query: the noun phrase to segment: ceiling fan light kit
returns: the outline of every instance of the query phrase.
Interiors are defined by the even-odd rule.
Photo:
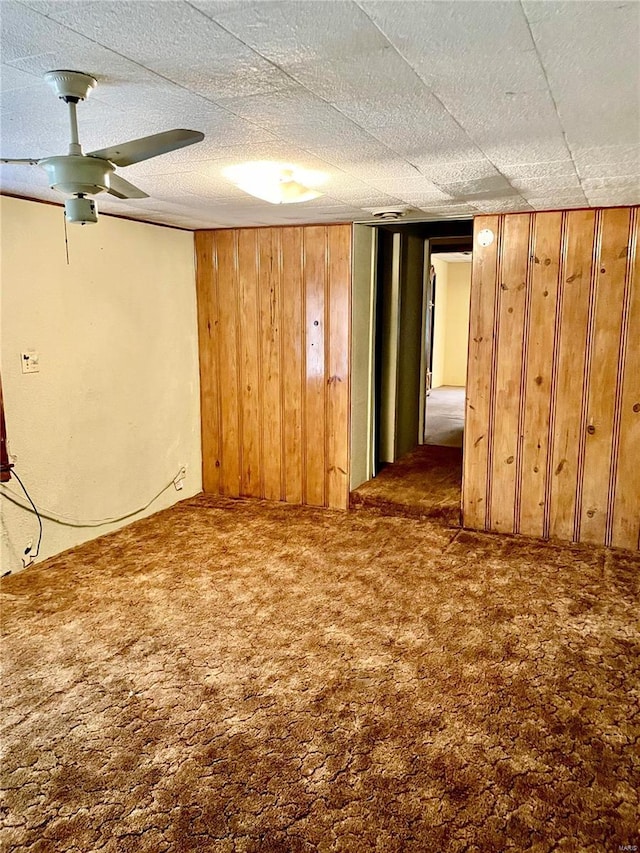
[[[65,217],[68,222],[82,225],[96,223],[98,219],[96,205],[93,199],[78,195],[72,198],[65,200]]]
[[[67,154],[43,158],[0,158],[0,162],[15,165],[38,165],[45,170],[51,188],[73,198],[65,200],[65,217],[69,223],[85,224],[97,222],[97,208],[94,200],[86,197],[104,192],[121,199],[134,198],[148,198],[147,193],[115,174],[115,166],[127,166],[202,141],[204,134],[198,131],[174,129],[89,153],[83,154],[79,140],[76,110],[77,102],[85,100],[97,85],[96,79],[91,75],[71,70],[56,70],[45,73],[44,78],[61,100],[68,105],[71,137]]]

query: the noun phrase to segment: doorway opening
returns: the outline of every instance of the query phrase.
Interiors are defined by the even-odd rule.
[[[403,514],[437,516],[457,525],[460,521],[462,462],[473,220],[354,226],[353,311],[352,336],[351,505],[370,504]]]
[[[432,247],[430,273],[432,280],[432,311],[429,343],[430,347],[425,416],[424,443],[429,445],[459,447],[463,445],[470,299],[472,258],[470,249],[441,251],[437,245]]]

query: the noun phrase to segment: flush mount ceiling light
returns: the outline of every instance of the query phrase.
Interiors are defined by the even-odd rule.
[[[273,204],[297,203],[317,198],[323,194],[314,188],[326,181],[327,175],[321,172],[302,169],[292,165],[267,161],[255,161],[226,168],[222,174],[244,192]]]

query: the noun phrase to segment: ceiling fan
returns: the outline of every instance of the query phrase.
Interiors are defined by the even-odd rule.
[[[72,197],[65,200],[65,215],[68,222],[83,224],[98,222],[95,201],[87,196],[105,192],[118,198],[147,198],[148,194],[115,173],[115,166],[127,166],[204,140],[203,132],[183,129],[174,129],[84,154],[79,142],[76,109],[77,103],[86,99],[98,83],[93,76],[73,70],[56,70],[45,73],[44,78],[52,87],[58,96],[68,105],[71,137],[68,154],[37,159],[33,158],[0,158],[1,164],[36,165],[45,169],[51,188]]]

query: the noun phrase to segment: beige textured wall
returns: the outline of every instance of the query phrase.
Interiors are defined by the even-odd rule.
[[[470,295],[471,281],[471,263],[459,262],[448,263],[446,315],[446,323],[443,384],[451,386],[464,386],[466,381]]]
[[[102,216],[96,226],[68,227],[70,265],[66,263],[62,208],[13,198],[1,198],[2,276],[2,377],[10,453],[37,506],[79,520],[112,518],[139,508],[171,481],[183,464],[189,466],[182,491],[171,486],[142,515],[156,511],[201,490],[201,469],[197,327],[193,235],[189,232]],[[36,517],[2,498],[2,572],[20,570],[24,546],[38,534]],[[63,526],[45,519],[41,559],[135,520],[88,528]],[[28,348],[40,351],[40,373],[22,375],[20,353]],[[14,479],[5,488],[19,494],[19,484]]]
[[[448,291],[447,287],[449,264],[433,255],[431,260],[435,270],[436,278],[436,297],[434,311],[434,340],[432,366],[432,387],[439,387],[444,384],[445,362],[445,350],[447,319],[447,299]]]
[[[436,293],[434,327],[433,374],[432,387],[447,386],[464,386],[466,381],[470,291],[471,285],[471,263],[459,262],[446,262],[433,255],[432,260],[436,273]]]

